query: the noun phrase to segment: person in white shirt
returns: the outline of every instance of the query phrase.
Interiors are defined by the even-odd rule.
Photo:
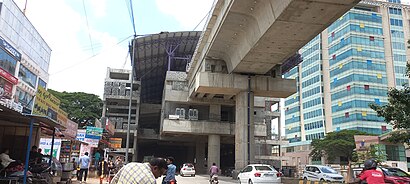
[[[10,163],[15,162],[15,160],[11,159],[9,156],[9,149],[5,149],[0,155],[1,165],[2,163],[3,168],[7,168],[8,167]]]

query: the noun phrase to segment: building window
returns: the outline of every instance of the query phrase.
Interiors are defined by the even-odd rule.
[[[30,86],[34,88],[36,87],[37,77],[35,74],[22,65],[21,64],[18,76],[18,78],[22,80],[28,84]]]
[[[47,83],[40,78],[39,77],[39,81],[38,85],[44,88],[45,89],[46,89]]]
[[[364,89],[367,90],[369,90],[369,85],[364,85]]]
[[[17,64],[17,60],[8,54],[2,49],[0,49],[0,67],[7,71],[8,72],[13,75],[15,74],[16,64]]]
[[[17,88],[16,92],[16,96],[18,100],[17,102],[20,103],[25,107],[29,109],[31,109],[33,102],[33,98],[35,97],[31,95],[26,92],[21,90],[22,89]]]

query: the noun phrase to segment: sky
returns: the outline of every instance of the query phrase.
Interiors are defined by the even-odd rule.
[[[84,92],[98,95],[102,98],[107,67],[125,69],[131,69],[130,58],[128,54],[128,45],[134,34],[130,11],[130,1],[132,2],[134,15],[135,25],[137,35],[157,33],[164,31],[192,31],[209,12],[214,0],[36,0],[27,0],[26,13],[27,17],[47,43],[52,48],[49,70],[50,77],[48,84],[48,88],[59,91],[76,92]],[[26,0],[14,0],[20,8],[24,9]],[[203,30],[204,21],[195,30]]]

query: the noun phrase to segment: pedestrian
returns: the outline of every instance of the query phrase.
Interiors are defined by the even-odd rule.
[[[77,176],[75,177],[78,178],[78,170],[77,169],[78,165],[75,159],[76,158],[72,158],[73,169],[72,174],[73,175]]]
[[[99,168],[99,162],[101,158],[101,156],[99,151],[98,149],[94,155],[94,165],[97,171]]]
[[[80,182],[82,182],[83,176],[84,174],[84,182],[86,182],[87,177],[90,164],[90,159],[88,155],[88,151],[87,153],[86,151],[84,155],[80,157],[79,161],[80,169],[79,176],[77,180]]]
[[[150,163],[139,163],[133,162],[128,164],[121,168],[111,181],[111,184],[156,184],[156,178],[157,178],[165,174],[168,168],[166,159],[160,158],[153,158],[148,162]]]
[[[104,179],[105,178],[106,178],[109,172],[109,168],[108,168],[109,166],[106,160],[102,160],[104,161],[101,161],[99,167],[97,168],[99,168],[97,173],[99,177],[100,181],[100,184],[102,184]]]
[[[176,170],[176,166],[172,163],[174,162],[174,158],[172,157],[168,157],[167,160],[168,167],[167,170],[166,175],[162,182],[162,184],[170,184],[172,182],[175,184],[176,184],[175,176]]]
[[[362,172],[362,173],[359,174],[359,177],[361,181],[365,181],[369,184],[384,184],[384,174],[380,171],[376,170],[377,166],[377,164],[375,160],[371,159],[364,161],[364,168]]]

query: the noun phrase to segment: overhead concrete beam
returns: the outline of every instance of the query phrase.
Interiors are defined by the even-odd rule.
[[[197,79],[195,84],[195,88],[189,92],[200,93],[218,94],[231,95],[235,95],[242,91],[248,91],[248,76],[244,75],[234,74],[228,74],[214,73],[202,72],[197,75],[198,79]],[[295,93],[296,91],[296,81],[292,79],[288,79],[274,78],[267,76],[252,76],[251,79],[251,90],[254,92],[255,96],[285,98]]]

